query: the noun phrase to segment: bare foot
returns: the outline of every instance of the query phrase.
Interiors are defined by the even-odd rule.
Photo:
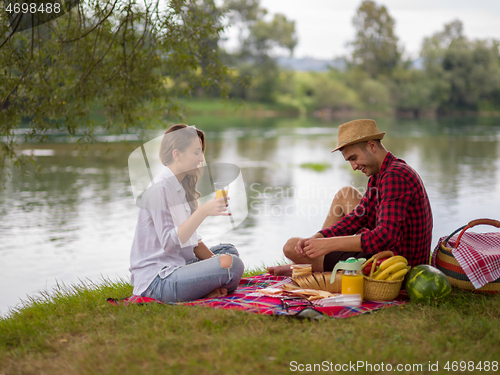
[[[203,297],[204,298],[212,298],[225,297],[227,294],[227,288],[220,287],[222,288],[217,288]]]
[[[267,267],[267,270],[269,274],[276,276],[290,276],[292,275],[291,264],[287,264],[289,265],[284,265]]]

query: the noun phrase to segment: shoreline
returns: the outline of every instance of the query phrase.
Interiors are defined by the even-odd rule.
[[[206,99],[192,98],[183,98],[178,101],[186,110],[186,117],[193,116],[218,116],[222,117],[233,116],[246,116],[258,118],[291,117],[289,118],[304,118],[311,117],[321,120],[344,119],[360,118],[383,117],[401,119],[442,119],[458,117],[500,117],[500,111],[490,111],[480,110],[476,111],[464,110],[445,111],[431,110],[402,110],[392,109],[383,111],[373,110],[339,109],[324,108],[304,111],[297,108],[280,104],[255,102],[245,102],[221,99],[221,100],[210,98]]]

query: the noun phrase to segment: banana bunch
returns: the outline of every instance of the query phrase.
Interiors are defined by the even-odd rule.
[[[373,274],[373,279],[376,280],[397,281],[403,279],[406,274],[410,268],[407,259],[402,256],[392,256],[383,261],[379,266],[377,270]],[[375,259],[371,258],[366,262],[364,266],[368,264]]]

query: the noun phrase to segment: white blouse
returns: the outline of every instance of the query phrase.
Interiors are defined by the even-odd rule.
[[[168,167],[164,166],[161,171],[138,200],[139,212],[135,234],[131,250],[130,261],[131,282],[134,287],[133,294],[138,295],[144,292],[157,275],[164,279],[176,269],[195,257],[193,250],[201,239],[196,232],[184,243],[180,243],[178,235],[178,227],[186,221],[192,213],[186,198],[186,193],[183,187],[174,174]]]

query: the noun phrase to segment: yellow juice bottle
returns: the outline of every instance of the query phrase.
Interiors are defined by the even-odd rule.
[[[358,272],[360,271],[344,271],[341,280],[341,294],[361,294],[361,300],[363,300],[363,275]]]
[[[362,302],[363,298],[363,284],[362,265],[367,260],[363,258],[357,259],[352,257],[344,261],[339,261],[335,266],[333,270],[331,281],[335,278],[334,276],[338,270],[344,270],[341,279],[341,290],[342,294],[359,294]]]

